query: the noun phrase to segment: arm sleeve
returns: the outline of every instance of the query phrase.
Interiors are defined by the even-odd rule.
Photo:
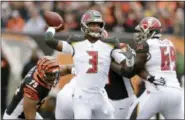
[[[53,27],[49,27],[46,32],[45,35],[45,41],[48,46],[54,49],[57,49],[57,47],[59,43],[59,42],[57,39],[56,41],[54,37],[55,33],[55,29]],[[61,47],[62,51],[61,52],[73,55],[74,50],[73,49],[73,48],[70,44],[65,41],[61,40],[63,41],[59,41],[62,42],[62,49]]]
[[[121,55],[121,50],[119,49],[113,49],[111,55],[118,64],[119,64],[124,60],[127,58],[122,54]]]
[[[48,28],[44,36],[45,42],[50,48],[56,49],[58,44],[58,43],[57,39],[56,41],[54,37],[55,33],[55,29],[51,27],[49,28]]]
[[[74,51],[74,50],[73,46],[68,43],[69,42],[63,41],[62,42],[62,46],[63,44],[62,48],[63,48],[61,52],[73,55]]]

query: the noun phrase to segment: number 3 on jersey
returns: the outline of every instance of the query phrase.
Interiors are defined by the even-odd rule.
[[[162,71],[169,70],[175,70],[176,68],[176,62],[175,64],[176,60],[176,55],[174,47],[172,47],[172,46],[168,48],[169,47],[164,46],[166,47],[160,47],[161,53],[161,69]]]
[[[98,66],[97,68],[98,62],[98,52],[96,51],[87,51],[88,55],[92,58],[89,59],[89,63],[90,67],[87,71],[87,73],[97,73]]]

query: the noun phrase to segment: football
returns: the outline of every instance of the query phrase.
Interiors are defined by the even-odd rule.
[[[59,29],[63,29],[64,27],[64,23],[63,19],[58,13],[50,11],[46,11],[45,13],[44,11],[44,18],[46,22],[48,25],[48,26],[57,27],[62,24],[62,28]]]

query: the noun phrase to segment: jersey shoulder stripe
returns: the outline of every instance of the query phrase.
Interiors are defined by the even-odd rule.
[[[24,96],[28,97],[29,98],[34,100],[38,100],[39,98],[38,93],[36,92],[32,89],[28,87],[25,87],[24,90]]]
[[[25,85],[25,88],[28,88],[36,93],[38,93],[38,91],[32,87],[28,85]]]

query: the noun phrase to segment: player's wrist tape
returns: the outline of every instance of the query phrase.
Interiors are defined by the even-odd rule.
[[[152,77],[154,78],[154,76],[149,75],[145,78],[148,80]]]
[[[147,80],[155,85],[165,85],[166,84],[166,80],[165,82],[164,78],[160,77],[161,78],[156,78],[155,76],[149,75],[147,76]]]
[[[46,32],[46,33],[51,32],[54,36],[55,34],[55,28],[53,27],[49,27]]]

